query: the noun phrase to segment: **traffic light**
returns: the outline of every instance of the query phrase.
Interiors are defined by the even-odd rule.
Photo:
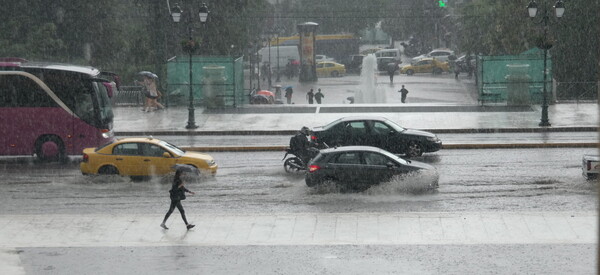
[[[438,6],[441,7],[446,7],[447,5],[448,0],[438,0]]]

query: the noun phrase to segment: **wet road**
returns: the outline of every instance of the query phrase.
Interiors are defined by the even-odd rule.
[[[461,274],[466,273],[525,274],[595,274],[596,243],[515,244],[493,243],[484,244],[371,245],[188,245],[184,239],[202,233],[201,220],[197,230],[179,235],[176,227],[166,234],[160,232],[158,221],[168,207],[168,193],[171,177],[156,178],[146,182],[135,182],[123,177],[94,178],[81,176],[75,159],[68,164],[35,163],[32,158],[1,158],[0,165],[0,215],[43,214],[60,219],[62,213],[86,220],[86,214],[118,217],[129,220],[143,214],[157,215],[156,225],[143,233],[149,235],[164,234],[165,238],[174,238],[171,245],[164,246],[151,243],[140,246],[124,244],[117,246],[62,246],[40,247],[33,243],[25,247],[3,247],[0,253],[0,263],[8,263],[8,273],[25,274],[55,273],[60,274],[130,274],[132,270],[146,274],[179,274],[183,272],[199,274],[336,274]],[[416,176],[403,181],[386,183],[360,193],[342,192],[334,188],[309,189],[304,183],[302,177],[286,175],[283,170],[280,152],[235,152],[211,153],[221,166],[215,178],[190,178],[188,188],[198,192],[183,202],[189,217],[205,214],[226,215],[275,215],[283,213],[366,213],[439,212],[458,213],[479,212],[567,212],[596,211],[597,184],[582,179],[580,165],[581,155],[595,149],[572,148],[550,149],[443,150],[417,159],[437,167],[440,187],[437,192],[413,192],[429,182],[431,175]],[[175,225],[181,225],[175,213],[172,218]],[[77,227],[66,231],[76,232],[86,227]]]
[[[527,133],[443,133],[437,134],[444,144],[512,144],[549,143],[589,143],[598,142],[599,139],[598,132],[531,132]],[[200,135],[193,136],[153,136],[156,138],[162,139],[181,147],[227,146],[285,146],[289,144],[290,135]]]
[[[186,210],[195,213],[266,213],[389,212],[403,211],[426,212],[481,211],[594,211],[596,207],[596,184],[582,178],[580,165],[581,155],[595,150],[580,148],[536,149],[444,150],[415,159],[436,166],[440,186],[437,192],[419,192],[421,187],[427,185],[436,175],[423,174],[382,184],[363,192],[342,191],[332,186],[315,189],[308,188],[304,183],[303,177],[287,175],[282,168],[282,152],[211,152],[220,166],[217,177],[211,178],[189,178],[189,188],[198,193],[184,202]],[[163,213],[168,206],[168,192],[171,178],[167,176],[142,182],[132,182],[129,178],[117,177],[87,177],[80,174],[76,158],[69,164],[35,163],[32,158],[3,158],[0,162],[0,214],[83,213]]]

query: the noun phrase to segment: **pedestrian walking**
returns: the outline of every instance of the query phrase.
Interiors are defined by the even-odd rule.
[[[158,102],[158,98],[162,97],[162,93],[158,90],[157,86],[156,81],[157,76],[155,74],[148,72],[144,72],[144,74],[141,74],[143,80],[140,82],[136,80],[135,83],[142,86],[142,92],[146,98],[145,103],[143,110],[144,112],[148,112],[156,110],[164,109],[164,106]]]
[[[165,223],[176,207],[178,209],[186,226],[188,230],[194,227],[195,225],[188,223],[187,218],[186,220],[185,212],[181,203],[181,201],[186,199],[185,193],[196,194],[186,188],[185,188],[183,180],[181,178],[182,170],[177,170],[175,174],[174,180],[170,191],[170,195],[171,203],[168,211],[165,216],[163,221],[160,225],[163,229],[168,229]]]
[[[293,90],[291,86],[289,86],[285,89],[285,93],[284,97],[285,96],[287,100],[287,104],[291,104],[292,102],[291,103],[293,92]]]
[[[395,62],[391,62],[393,63],[388,63],[387,67],[387,71],[390,79],[390,83],[393,83],[393,79],[396,72],[398,68],[398,64]]]
[[[322,93],[320,88],[319,88],[317,93],[314,96],[317,103],[317,104],[321,104],[321,101],[323,97],[324,99],[324,95]]]
[[[460,67],[458,63],[454,62],[454,66],[453,68],[455,76],[455,79],[458,79],[460,72]]]
[[[401,94],[401,102],[404,103],[405,103],[407,95],[409,92],[405,87],[403,84],[402,87],[400,91],[399,91]]]
[[[308,104],[313,104],[314,94],[314,90],[311,88],[307,94],[306,96],[308,101]]]

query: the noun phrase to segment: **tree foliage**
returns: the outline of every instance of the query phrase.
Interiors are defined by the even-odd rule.
[[[174,5],[175,1],[153,0],[101,0],[91,1],[69,0],[24,0],[20,1],[4,1],[0,8],[0,12],[6,16],[0,22],[0,56],[22,57],[26,59],[56,61],[96,66],[128,76],[139,70],[152,70],[164,76],[164,65],[169,57],[185,54],[180,43],[188,39],[188,26],[191,26],[193,39],[200,42],[199,55],[226,55],[239,56],[247,53],[251,45],[255,46],[261,43],[261,35],[277,33],[283,35],[296,34],[296,24],[310,21],[319,23],[319,33],[339,33],[344,32],[358,34],[364,29],[381,23],[381,28],[395,39],[407,39],[412,36],[433,47],[449,45],[460,53],[471,53],[491,55],[517,54],[535,46],[542,33],[541,25],[528,18],[525,7],[528,0],[508,0],[504,1],[482,0],[466,1],[451,11],[435,7],[435,1],[396,0],[359,1],[355,0],[278,0],[273,5],[265,0],[206,0],[210,13],[207,24],[202,25],[196,15],[202,1],[184,0],[178,1],[184,10],[184,19],[188,14],[196,17],[178,24],[171,20],[167,3]],[[600,39],[600,18],[594,13],[600,10],[599,1],[565,1],[566,10],[564,18],[558,20],[552,16],[549,21],[549,35],[555,43],[551,51],[557,77],[570,80],[598,78],[598,43]],[[554,1],[546,0],[537,2],[548,7],[551,13]],[[449,43],[438,43],[449,34],[453,35]]]

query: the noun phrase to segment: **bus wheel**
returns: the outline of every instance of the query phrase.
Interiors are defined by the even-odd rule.
[[[37,139],[35,146],[35,151],[37,156],[39,160],[44,161],[55,161],[60,160],[62,161],[66,159],[65,147],[61,139],[55,136],[44,136]]]
[[[118,175],[119,173],[116,167],[109,165],[105,165],[107,166],[103,166],[98,170],[98,174],[103,175]]]

